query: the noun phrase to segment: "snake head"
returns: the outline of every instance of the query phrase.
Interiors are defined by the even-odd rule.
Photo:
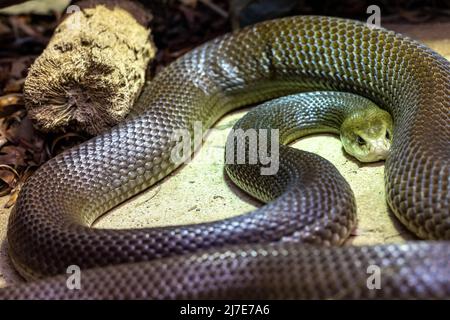
[[[391,115],[387,112],[377,107],[376,108],[362,109],[348,116],[343,122],[341,126],[340,135],[341,141],[346,152],[362,162],[373,162],[386,159],[392,142],[393,130],[393,121]]]

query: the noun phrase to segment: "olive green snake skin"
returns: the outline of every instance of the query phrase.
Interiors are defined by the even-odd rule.
[[[8,236],[10,255],[16,268],[27,278],[56,277],[0,290],[0,298],[339,298],[450,298],[450,238],[449,188],[450,124],[450,63],[423,45],[396,33],[344,19],[313,16],[300,16],[261,23],[211,41],[185,55],[159,73],[145,89],[138,104],[141,113],[107,132],[54,158],[40,168],[23,187],[9,223]],[[318,156],[281,146],[280,168],[276,175],[261,176],[254,165],[228,165],[227,172],[236,183],[268,204],[253,212],[225,220],[197,225],[131,230],[111,230],[89,228],[96,219],[110,209],[165,177],[179,165],[170,160],[171,151],[176,142],[171,139],[172,132],[181,128],[192,130],[194,121],[202,121],[205,130],[226,113],[239,107],[298,92],[316,90],[351,92],[368,98],[392,114],[395,126],[391,152],[385,164],[386,200],[398,219],[417,236],[429,240],[398,244],[355,247],[338,247],[348,235],[355,219],[353,197],[347,184],[333,166]],[[68,290],[66,285],[68,265],[79,265],[82,270],[82,290]],[[380,289],[367,288],[368,269],[373,264],[381,269]],[[281,133],[285,142],[295,137]]]

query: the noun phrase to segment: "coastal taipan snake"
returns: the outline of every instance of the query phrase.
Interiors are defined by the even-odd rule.
[[[350,20],[315,16],[300,16],[261,23],[211,41],[188,53],[164,69],[145,88],[137,105],[141,113],[101,135],[50,160],[37,171],[23,187],[9,222],[8,237],[10,255],[17,270],[27,278],[60,276],[42,281],[10,287],[0,291],[1,298],[373,298],[450,298],[450,243],[449,182],[450,130],[450,63],[425,46],[399,34]],[[316,90],[351,92],[367,98],[391,113],[394,120],[393,142],[385,167],[387,202],[397,218],[419,237],[431,240],[387,245],[337,247],[348,235],[354,205],[349,187],[331,164],[317,156],[281,146],[280,170],[275,175],[261,176],[254,166],[232,166],[226,168],[233,180],[260,199],[271,202],[256,211],[225,220],[205,224],[147,229],[112,230],[89,228],[95,220],[110,209],[165,177],[177,167],[170,159],[170,152],[175,142],[170,139],[172,133],[181,127],[191,130],[194,121],[201,121],[206,129],[226,113],[239,107],[298,92]],[[69,265],[78,265],[82,271],[82,290],[67,290],[65,272]],[[379,266],[382,275],[380,289],[372,290],[367,287],[367,268],[371,265]]]

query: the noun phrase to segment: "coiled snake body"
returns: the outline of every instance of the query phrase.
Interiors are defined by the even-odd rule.
[[[66,275],[1,291],[0,297],[67,298],[341,298],[399,297],[450,298],[450,245],[445,241],[428,241],[403,244],[356,247],[333,247],[321,245],[341,244],[354,221],[352,193],[343,179],[330,164],[316,156],[283,147],[279,173],[271,176],[261,176],[250,166],[231,165],[226,168],[233,180],[269,204],[251,213],[220,221],[198,225],[132,230],[101,230],[88,227],[103,213],[163,178],[178,166],[169,159],[175,143],[171,137],[175,130],[185,128],[192,130],[193,122],[201,121],[205,129],[226,113],[241,106],[300,91],[327,90],[352,92],[370,99],[391,113],[395,123],[393,145],[385,166],[387,200],[395,215],[412,231],[420,237],[432,240],[450,239],[449,182],[450,130],[449,125],[450,63],[426,47],[410,39],[383,29],[372,29],[362,23],[343,19],[313,16],[300,16],[262,23],[211,41],[187,54],[163,70],[144,90],[138,103],[141,113],[107,132],[50,160],[35,173],[23,188],[11,217],[8,232],[10,255],[18,271],[28,278],[45,277],[65,273],[68,265],[79,265],[82,270],[82,290],[67,290]],[[381,289],[372,291],[367,286],[367,267],[376,264],[381,270]]]

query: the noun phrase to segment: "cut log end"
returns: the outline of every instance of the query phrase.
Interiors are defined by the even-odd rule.
[[[58,26],[47,48],[31,67],[24,86],[24,99],[30,117],[38,128],[46,132],[71,131],[85,132],[92,135],[96,135],[123,120],[129,112],[138,96],[145,82],[145,72],[148,62],[155,56],[155,48],[149,36],[149,30],[135,20],[129,12],[119,7],[107,8],[101,4],[70,15]]]

